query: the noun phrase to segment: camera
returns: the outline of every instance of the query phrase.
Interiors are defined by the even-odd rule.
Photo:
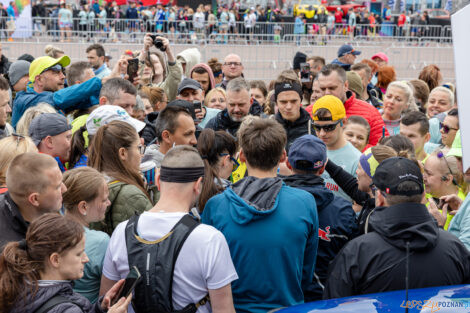
[[[154,35],[150,35],[153,41],[154,46],[161,51],[164,52],[166,51],[166,47],[164,45],[162,40],[155,38],[158,36]]]

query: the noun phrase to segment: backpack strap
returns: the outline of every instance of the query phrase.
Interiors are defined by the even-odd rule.
[[[32,313],[44,313],[48,312],[56,306],[63,303],[72,303],[75,305],[83,312],[81,306],[67,298],[59,294],[57,294],[44,303],[37,309]]]
[[[114,223],[113,225],[112,215],[114,203],[111,203],[111,204],[105,214],[105,224],[106,224],[105,228],[105,232],[109,234],[111,236],[112,233],[114,229]],[[119,180],[115,180],[108,183],[108,187],[109,187],[120,182]],[[120,187],[118,191],[115,198],[117,198],[122,188],[122,186]]]

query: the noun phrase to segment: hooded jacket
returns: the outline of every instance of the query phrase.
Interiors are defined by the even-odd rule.
[[[109,193],[108,197],[111,203],[106,212],[105,219],[101,222],[93,223],[90,225],[90,229],[99,230],[105,232],[110,236],[118,224],[131,218],[135,214],[140,214],[151,209],[153,206],[148,197],[138,188],[134,185],[115,180],[108,182]]]
[[[361,116],[367,120],[370,126],[369,146],[375,146],[378,142],[383,136],[388,136],[389,134],[385,127],[384,122],[380,114],[377,109],[370,104],[356,98],[354,93],[348,91],[346,94],[348,98],[344,103],[345,108],[347,117],[349,117],[353,115],[357,115]]]
[[[195,69],[198,68],[204,68],[209,75],[209,79],[210,83],[208,91],[209,91],[214,88],[215,88],[216,85],[214,76],[211,67],[204,63],[200,63],[198,64],[197,64],[193,67],[192,68],[190,72],[190,76],[188,76],[192,78],[192,75]],[[206,93],[207,95],[207,92]]]
[[[279,177],[259,179],[252,177],[246,177],[212,198],[207,202],[202,215],[202,222],[215,227],[223,233],[229,246],[232,259],[239,277],[232,285],[234,303],[237,312],[263,313],[272,309],[302,303],[304,299],[302,290],[310,284],[313,278],[318,240],[318,220],[314,197],[305,191],[286,186]]]
[[[184,77],[186,77],[190,78],[191,71],[195,65],[200,63],[201,58],[201,54],[199,50],[196,48],[190,48],[184,50],[177,55],[176,59],[181,62],[185,64],[185,69],[183,73]]]
[[[276,121],[280,123],[284,128],[286,132],[287,137],[286,149],[287,153],[294,140],[304,135],[309,134],[315,134],[312,123],[311,117],[305,109],[300,108],[300,116],[296,121],[292,122],[284,119],[280,113],[280,112],[276,113],[275,117]]]
[[[40,286],[35,296],[27,301],[26,307],[21,305],[14,305],[10,313],[35,312],[45,303],[54,296],[59,295],[63,296],[65,298],[70,300],[70,302],[62,303],[57,305],[47,312],[52,313],[97,313],[106,312],[101,309],[99,300],[93,306],[89,301],[89,300],[77,293],[73,292],[71,281],[57,281],[57,283],[42,285],[40,280]]]
[[[0,253],[2,252],[4,247],[8,242],[13,241],[18,241],[26,237],[27,228],[29,227],[29,223],[25,221],[19,210],[18,206],[16,204],[11,198],[10,194],[7,192],[0,195]]]
[[[439,228],[423,204],[415,203],[405,203],[386,207],[377,207],[370,218],[370,223],[374,231],[358,237],[347,244],[337,256],[331,265],[328,281],[324,293],[324,299],[345,297],[355,295],[405,289],[406,269],[407,259],[409,264],[408,277],[410,289],[449,285],[466,284],[470,282],[470,253],[460,241],[453,235]]]
[[[227,109],[225,109],[220,112],[206,124],[205,128],[209,128],[215,131],[221,130],[228,131],[232,136],[236,137],[236,134],[242,122],[237,122],[232,120],[229,115]],[[257,101],[253,99],[253,101],[248,114],[263,117],[264,115],[263,110]]]
[[[322,299],[323,290],[326,283],[329,264],[346,243],[355,236],[357,226],[355,220],[355,212],[353,211],[351,203],[343,198],[334,195],[333,192],[326,188],[321,177],[314,175],[306,175],[296,174],[291,176],[287,176],[282,179],[288,186],[305,190],[314,196],[317,207],[318,214],[319,228],[318,232],[319,240],[315,271],[315,276],[309,287],[304,292],[305,302],[308,302]]]
[[[155,130],[156,125],[156,121],[158,117],[159,112],[150,112],[145,118],[145,125],[142,131],[142,136],[140,136],[144,139],[144,143],[147,147],[157,136],[156,135],[156,128]]]

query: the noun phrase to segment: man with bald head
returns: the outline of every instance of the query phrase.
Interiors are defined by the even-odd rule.
[[[243,75],[243,69],[244,69],[240,56],[239,56],[235,54],[230,54],[225,57],[224,62],[222,66],[222,70],[224,78],[222,82],[222,83],[218,85],[224,89],[226,89],[228,82],[233,79],[244,76]]]

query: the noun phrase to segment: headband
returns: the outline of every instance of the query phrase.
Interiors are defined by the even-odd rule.
[[[367,151],[366,151],[360,156],[359,161],[360,164],[365,173],[371,178],[375,175],[375,172],[379,164],[378,162],[375,158],[369,148]]]
[[[178,168],[174,168],[162,166],[160,170],[160,180],[165,182],[176,183],[186,183],[193,182],[197,181],[200,177],[204,177],[204,167],[200,167]]]
[[[275,101],[277,101],[277,97],[281,92],[288,91],[296,91],[299,95],[302,100],[303,93],[302,95],[302,88],[300,84],[296,83],[282,82],[284,83],[276,83],[275,86],[275,94],[274,92],[275,97]]]

